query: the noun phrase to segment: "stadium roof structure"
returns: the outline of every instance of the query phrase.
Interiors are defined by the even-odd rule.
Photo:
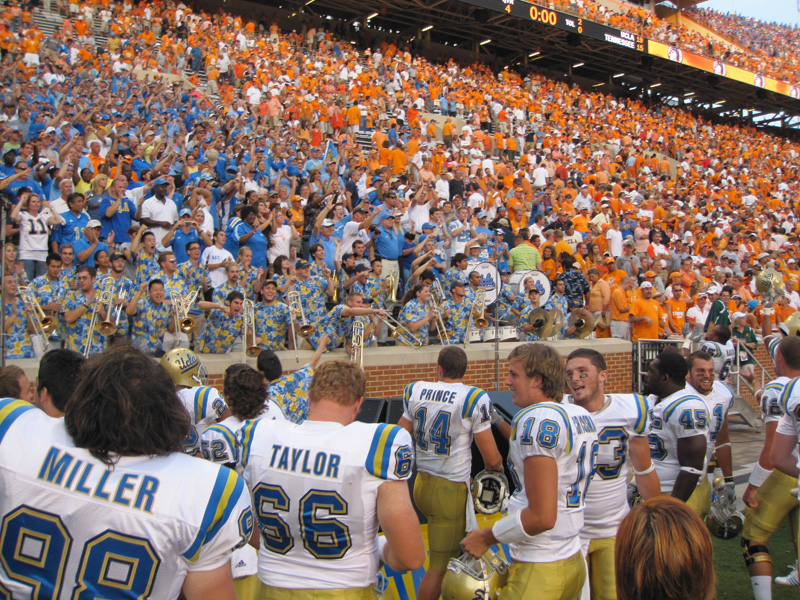
[[[750,119],[757,125],[800,129],[800,89],[765,77],[716,63],[711,60],[570,14],[553,10],[521,0],[301,0],[296,10],[323,17],[328,16],[388,33],[402,41],[427,41],[472,52],[475,58],[497,67],[508,66],[524,71],[528,65],[556,77],[568,77],[584,86],[594,87],[603,92],[643,97],[725,118]],[[737,80],[729,74],[737,71]],[[687,63],[701,64],[702,69]]]

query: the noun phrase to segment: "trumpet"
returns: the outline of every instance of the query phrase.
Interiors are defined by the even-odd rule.
[[[391,337],[396,340],[399,340],[417,349],[421,348],[422,343],[415,339],[413,333],[407,328],[387,313],[382,319],[384,321],[391,332]]]
[[[252,300],[246,299],[243,304],[244,309],[243,314],[243,333],[242,346],[243,350],[242,363],[246,362],[245,354],[248,357],[256,357],[260,354],[262,350],[257,344],[257,339],[255,325],[255,305]],[[253,346],[247,346],[248,333],[252,338]]]
[[[300,317],[302,325],[300,326],[299,331],[300,336],[306,338],[310,336],[314,329],[312,325],[308,324],[306,319],[299,292],[295,291],[290,291],[287,295],[288,304],[290,309],[295,315]]]
[[[363,354],[364,348],[365,326],[361,321],[356,320],[353,324],[352,329],[351,354],[351,361],[358,364],[363,370]]]
[[[483,317],[482,313],[485,303],[485,290],[479,288],[475,293],[470,309],[465,333],[464,346],[466,347],[469,343],[470,332],[473,325],[478,329],[486,329],[489,324],[488,320]],[[476,309],[481,309],[477,316],[475,313]]]
[[[22,299],[26,311],[30,315],[34,326],[35,334],[41,337],[43,348],[46,348],[48,343],[47,339],[49,334],[55,331],[58,327],[58,322],[56,318],[47,316],[38,301],[33,290],[28,286],[20,286],[18,289],[18,296]]]

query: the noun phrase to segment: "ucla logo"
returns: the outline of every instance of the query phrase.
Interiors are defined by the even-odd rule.
[[[483,589],[477,589],[474,596],[473,596],[472,600],[486,600],[486,591]]]
[[[480,287],[486,291],[493,291],[495,288],[495,280],[489,273],[481,275],[480,281]]]
[[[536,289],[541,295],[545,295],[545,291],[544,287],[540,281],[536,280],[534,285],[534,289]]]
[[[193,368],[198,364],[198,358],[194,355],[188,355],[179,357],[176,362],[182,373],[186,373]]]

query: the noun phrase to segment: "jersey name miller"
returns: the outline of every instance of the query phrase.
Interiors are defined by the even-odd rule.
[[[341,455],[326,452],[292,448],[273,443],[269,467],[278,470],[338,480],[341,461]]]
[[[101,465],[77,459],[67,452],[51,447],[47,453],[38,474],[38,479],[84,495],[141,510],[150,513],[160,482],[155,477],[133,473],[117,475],[114,470],[104,469]],[[91,477],[95,467],[103,473],[98,477]]]

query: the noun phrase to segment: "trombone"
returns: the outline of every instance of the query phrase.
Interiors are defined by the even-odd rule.
[[[485,290],[479,288],[475,293],[470,309],[465,333],[464,346],[465,348],[469,343],[469,339],[472,327],[479,329],[486,329],[489,324],[488,320],[483,317],[482,314],[485,303]],[[476,315],[476,309],[480,309],[480,312]]]
[[[334,293],[332,298],[332,302],[336,303],[338,302],[339,288],[339,279],[338,275],[336,271],[334,271],[332,277],[332,283],[334,287]]]
[[[360,368],[363,368],[364,336],[365,338],[365,324],[357,319],[353,324],[352,329],[351,352],[351,361],[358,364]]]
[[[415,339],[413,333],[407,328],[387,313],[384,317],[380,318],[384,321],[391,332],[391,337],[396,340],[401,339],[399,340],[417,349],[421,348],[422,344],[421,342]]]
[[[387,283],[389,288],[389,301],[393,303],[397,303],[396,286],[395,277],[392,275],[390,275],[384,279]]]
[[[102,289],[98,291],[95,301],[85,341],[84,356],[88,358],[90,351],[95,330],[97,330],[100,335],[105,336],[113,335],[117,330],[117,325],[109,318],[113,307],[115,295],[115,283],[113,279],[109,277],[104,280]],[[107,316],[102,320],[98,322],[98,313],[105,304],[106,308],[105,311]]]
[[[288,304],[291,312],[300,317],[302,325],[300,326],[299,331],[300,336],[306,338],[310,336],[314,329],[312,325],[308,324],[306,319],[299,292],[295,291],[289,291],[287,295]]]
[[[252,300],[246,299],[243,304],[243,329],[242,350],[243,354],[242,359],[242,363],[246,362],[245,356],[250,357],[256,357],[263,351],[257,344],[258,339],[256,335],[255,320],[255,305]],[[247,346],[248,333],[252,338],[253,346]]]
[[[183,333],[188,335],[194,332],[197,327],[197,321],[188,314],[201,289],[197,288],[188,295],[183,295],[176,291],[171,292],[170,296],[174,308],[175,324],[176,333]]]
[[[451,332],[446,329],[444,318],[442,317],[441,304],[444,300],[444,294],[439,281],[438,280],[434,280],[431,291],[431,304],[436,316],[435,317],[435,323],[440,341],[444,345],[451,345]]]
[[[58,322],[55,317],[47,316],[38,301],[33,290],[28,286],[20,286],[18,289],[18,295],[22,300],[26,310],[30,315],[34,326],[35,334],[42,338],[42,345],[43,349],[47,349],[48,339],[48,335],[53,332],[58,328]]]

